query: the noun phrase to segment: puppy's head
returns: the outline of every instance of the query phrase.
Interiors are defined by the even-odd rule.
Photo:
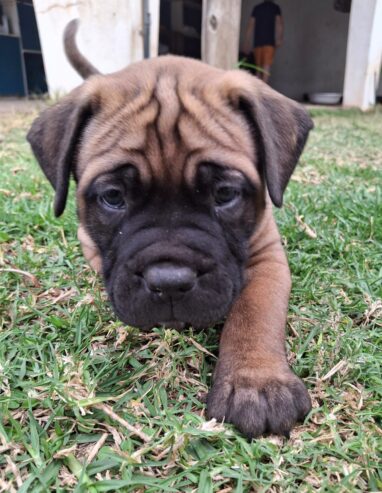
[[[206,326],[224,318],[242,287],[249,254],[249,241],[261,222],[270,200],[281,207],[283,193],[299,157],[312,124],[304,109],[247,74],[237,71],[225,72],[192,60],[174,57],[162,57],[135,64],[116,74],[92,77],[55,106],[46,110],[34,123],[28,135],[28,139],[43,170],[56,191],[55,212],[59,216],[64,210],[71,173],[77,184],[77,202],[80,225],[79,234],[85,255],[93,266],[102,272],[110,299],[119,318],[126,323],[145,328],[156,324]]]

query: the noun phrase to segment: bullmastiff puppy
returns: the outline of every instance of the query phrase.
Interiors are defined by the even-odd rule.
[[[285,328],[291,279],[287,261],[272,211],[272,204],[281,207],[285,189],[305,144],[312,122],[304,108],[242,70],[223,71],[192,59],[170,56],[141,61],[113,74],[101,75],[81,54],[75,45],[76,21],[66,28],[65,45],[69,60],[86,81],[55,105],[45,110],[34,122],[27,137],[40,166],[55,190],[54,212],[59,217],[64,211],[71,175],[75,180],[79,224],[78,235],[86,260],[102,275],[114,312],[125,323],[145,330],[160,325],[180,329],[190,325],[199,328],[208,327],[224,320],[218,360],[207,402],[207,417],[232,423],[249,438],[272,432],[287,436],[295,423],[302,420],[311,408],[310,397],[303,383],[288,366],[285,347]]]

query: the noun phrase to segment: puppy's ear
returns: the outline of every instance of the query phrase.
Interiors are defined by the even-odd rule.
[[[43,171],[55,190],[54,212],[56,216],[60,216],[65,208],[71,171],[75,170],[76,155],[80,136],[85,126],[92,114],[90,104],[81,97],[80,88],[73,91],[54,106],[44,110],[41,114],[33,123],[27,135],[27,139]]]
[[[284,191],[295,168],[306,142],[309,132],[313,127],[313,122],[303,106],[273,90],[264,83],[250,76],[245,74],[240,87],[234,91],[235,105],[245,114],[253,130],[260,169],[265,179],[272,202],[278,207],[282,206]]]

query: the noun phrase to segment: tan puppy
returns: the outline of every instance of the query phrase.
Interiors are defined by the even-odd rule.
[[[205,327],[225,319],[219,358],[207,404],[208,416],[235,424],[248,438],[271,432],[287,435],[296,422],[303,419],[310,409],[310,398],[303,384],[288,366],[285,351],[285,327],[291,282],[288,265],[272,213],[272,203],[281,207],[283,193],[303,148],[312,123],[304,108],[274,91],[255,78],[241,71],[223,71],[191,59],[169,56],[138,62],[115,74],[101,75],[79,54],[74,42],[76,24],[72,22],[66,30],[66,48],[70,61],[87,80],[54,106],[44,111],[33,124],[28,137],[40,165],[56,191],[55,212],[59,216],[64,210],[71,174],[76,181],[80,239],[85,257],[103,276],[110,300],[117,315],[123,322],[146,329],[159,323],[180,329],[186,326]]]

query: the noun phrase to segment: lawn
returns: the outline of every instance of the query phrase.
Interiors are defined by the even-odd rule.
[[[108,491],[141,492],[347,492],[382,491],[382,188],[382,110],[366,114],[350,111],[314,111],[315,128],[286,195],[284,209],[275,212],[287,249],[294,281],[289,313],[287,345],[290,363],[308,386],[314,408],[304,424],[295,428],[289,440],[271,436],[249,442],[230,426],[206,421],[204,403],[216,358],[219,333],[212,329],[202,332],[155,329],[147,335],[121,324],[112,313],[99,279],[86,267],[76,237],[76,220],[73,192],[64,215],[57,220],[52,213],[53,192],[38,167],[25,140],[25,133],[34,115],[1,115],[0,129],[0,490],[10,492],[104,492]]]

